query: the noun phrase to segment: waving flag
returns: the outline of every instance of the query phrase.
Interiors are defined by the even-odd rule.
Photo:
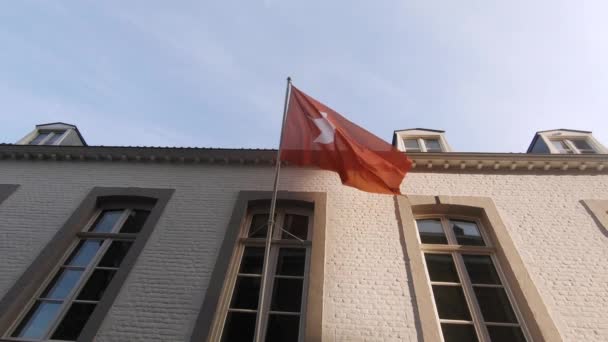
[[[288,110],[281,143],[281,159],[297,166],[315,166],[322,169],[334,171],[339,174],[343,184],[368,192],[388,194],[400,194],[400,185],[411,166],[411,162],[405,154],[386,142],[351,122],[330,108],[302,92],[295,87],[291,86]]]

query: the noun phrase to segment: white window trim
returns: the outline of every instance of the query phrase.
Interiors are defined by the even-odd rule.
[[[559,136],[555,137],[551,136],[552,137],[548,137],[548,143],[549,149],[552,153],[559,154],[566,154],[557,149],[553,144],[554,141],[562,141],[573,153],[571,154],[592,154],[590,153],[582,153],[580,149],[577,148],[573,142],[573,140],[582,140],[586,142],[586,143],[590,145],[594,152],[593,154],[600,154],[602,150],[597,146],[596,142],[591,139],[587,136]]]
[[[424,139],[430,139],[437,140],[439,143],[441,151],[440,152],[448,152],[447,145],[443,139],[441,135],[420,135],[412,136],[402,135],[401,138],[401,143],[405,152],[407,152],[407,148],[405,146],[405,140],[411,140],[416,139],[420,148],[420,152],[428,152]],[[433,153],[440,153],[438,152],[430,152]]]
[[[67,130],[62,131],[44,130],[41,130],[37,131],[35,136],[31,139],[29,144],[35,140],[39,135],[48,133],[48,136],[46,137],[37,144],[34,146],[46,145],[46,142],[56,135],[60,135],[60,137],[51,145],[50,146],[54,145],[58,145],[65,137],[67,132]]]
[[[7,331],[3,339],[7,340],[23,342],[37,342],[51,340],[51,336],[61,322],[82,288],[86,283],[99,262],[113,241],[120,240],[135,242],[135,236],[125,239],[124,236],[129,236],[135,234],[119,233],[119,230],[128,218],[133,209],[123,209],[121,216],[116,222],[111,231],[102,233],[88,232],[104,210],[103,208],[98,208],[81,231],[79,236],[76,237],[61,259],[53,268],[44,281],[40,285],[34,296],[28,302]],[[39,297],[53,280],[72,253],[76,249],[80,242],[85,240],[101,240],[103,241],[96,253],[84,270],[78,281],[62,301],[60,308],[54,321],[49,326],[45,332],[42,339],[33,339],[11,336],[36,302],[40,300],[49,300]],[[100,301],[89,301],[98,305]],[[113,235],[112,239],[104,236]]]
[[[528,342],[533,341],[524,321],[507,281],[496,256],[496,249],[481,222],[477,217],[454,215],[431,215],[416,215],[414,220],[426,279],[431,295],[435,317],[435,322],[442,342],[445,342],[441,327],[441,323],[471,324],[467,321],[440,319],[431,284],[438,283],[431,281],[425,257],[425,253],[440,254],[451,254],[453,260],[465,298],[477,336],[480,342],[491,342],[481,310],[476,297],[461,254],[489,255],[501,281],[501,286],[505,291],[519,324],[501,323],[495,323],[491,325],[514,326],[519,326]],[[476,223],[486,246],[477,246],[459,245],[454,234],[449,228],[449,220],[464,220]],[[426,244],[421,242],[417,221],[424,219],[440,219],[443,231],[449,244]]]
[[[258,304],[258,310],[245,310],[249,312],[256,312],[256,328],[258,319],[263,319],[261,327],[267,328],[274,285],[274,279],[279,252],[281,247],[289,247],[306,248],[306,254],[302,292],[302,299],[299,316],[300,320],[298,341],[304,341],[306,325],[308,294],[308,286],[310,279],[310,269],[314,216],[313,211],[295,206],[288,206],[276,209],[277,218],[273,232],[269,262],[270,272],[267,278],[269,282],[264,297],[266,302]],[[220,299],[214,325],[208,341],[217,341],[221,340],[227,316],[230,311],[245,311],[229,309],[245,247],[258,246],[264,248],[266,238],[248,238],[247,234],[254,214],[268,214],[268,208],[263,207],[249,210],[239,232],[239,236],[225,280],[226,287]],[[286,214],[294,214],[308,216],[308,225],[307,240],[303,241],[281,239],[282,229],[277,228],[282,226]],[[262,341],[266,338],[266,329],[262,335]],[[266,314],[263,318],[259,314],[261,310]]]

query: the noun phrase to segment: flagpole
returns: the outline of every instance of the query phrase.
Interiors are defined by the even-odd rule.
[[[264,312],[265,307],[264,303],[266,294],[266,289],[268,281],[270,252],[273,229],[275,221],[274,218],[275,214],[279,180],[280,175],[282,142],[289,103],[291,87],[291,78],[288,76],[284,103],[284,107],[281,130],[279,144],[276,157],[275,172],[273,190],[270,206],[269,216],[267,228],[267,235],[265,244],[265,248],[263,268],[261,283],[261,291],[258,303],[258,315],[256,323],[255,338],[254,342],[262,342],[263,330]]]

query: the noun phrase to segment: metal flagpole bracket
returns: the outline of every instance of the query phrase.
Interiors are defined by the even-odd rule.
[[[267,282],[268,283],[270,249],[275,219],[274,221],[275,213],[281,165],[281,152],[282,148],[281,143],[283,139],[284,130],[289,103],[291,87],[291,78],[287,76],[287,84],[285,96],[283,116],[279,144],[276,157],[274,183],[272,197],[270,206],[269,215],[267,234],[265,246],[263,269],[261,283],[261,290],[258,303],[258,314],[256,322],[255,337],[255,342],[262,342],[262,338],[264,334],[264,329],[263,325],[266,308],[264,304],[266,293]]]

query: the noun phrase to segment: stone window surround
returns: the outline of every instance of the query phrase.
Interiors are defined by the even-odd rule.
[[[227,272],[232,265],[232,257],[238,242],[239,233],[248,213],[249,207],[264,203],[268,203],[272,195],[271,191],[240,191],[224,236],[208,286],[205,292],[204,299],[195,324],[191,338],[192,342],[208,341],[211,333],[219,328],[215,320],[218,315],[217,310],[221,297],[226,295],[224,290]],[[312,241],[307,298],[307,306],[301,311],[306,312],[304,336],[305,341],[322,341],[323,289],[324,280],[325,236],[327,206],[326,193],[316,192],[300,192],[278,191],[278,205],[303,206],[312,207],[313,215]]]
[[[507,284],[511,291],[530,334],[534,341],[562,341],[559,331],[550,317],[549,312],[533,282],[491,198],[484,197],[407,195],[396,197],[400,221],[403,233],[406,256],[409,260],[416,305],[420,322],[420,332],[424,341],[441,341],[441,333],[436,316],[431,289],[426,276],[426,272],[418,238],[418,234],[414,218],[418,215],[436,214],[441,215],[464,215],[478,218],[486,230],[487,235],[496,249],[495,255],[506,278]]]
[[[608,200],[589,199],[585,200],[581,200],[581,202],[592,215],[594,219],[599,226],[603,228],[603,232],[608,238]]]
[[[83,329],[77,341],[89,341],[93,340],[105,317],[109,311],[121,288],[154,229],[175,189],[128,188],[94,187],[68,219],[0,301],[0,334],[5,334],[15,322],[26,305],[40,289],[40,285],[48,278],[84,226],[88,223],[92,215],[97,211],[100,204],[111,204],[129,203],[137,205],[141,200],[145,203],[154,202],[149,216],[128,253],[123,260],[121,266],[107,288],[102,299],[98,304]],[[19,338],[4,339],[0,338],[0,341],[19,341]]]
[[[0,204],[16,191],[19,186],[20,185],[12,184],[0,184]]]

